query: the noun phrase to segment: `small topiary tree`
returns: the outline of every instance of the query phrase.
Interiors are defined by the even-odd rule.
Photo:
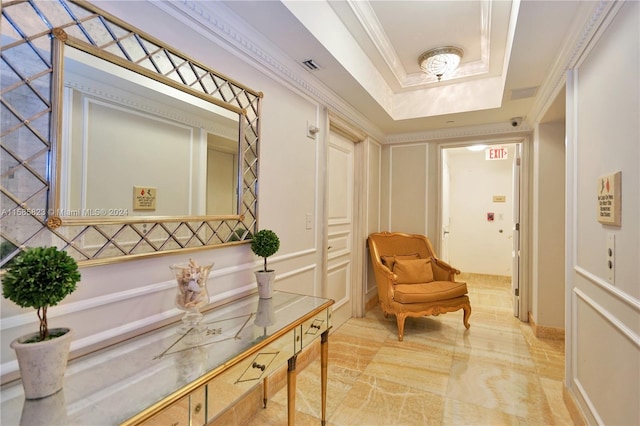
[[[280,245],[280,241],[276,233],[268,229],[264,229],[257,232],[252,238],[251,247],[252,251],[257,255],[264,258],[264,265],[263,272],[268,272],[267,262],[267,258],[277,252]]]
[[[81,278],[76,261],[64,251],[59,250],[55,247],[37,247],[27,249],[15,257],[7,269],[2,281],[2,293],[4,297],[12,301],[21,307],[31,307],[37,310],[37,314],[40,321],[39,341],[47,340],[49,336],[47,317],[47,310],[49,306],[55,306],[69,294],[75,291],[77,283]]]

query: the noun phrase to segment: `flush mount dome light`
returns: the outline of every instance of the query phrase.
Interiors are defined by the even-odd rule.
[[[436,76],[439,82],[443,76],[452,72],[457,68],[463,55],[463,50],[459,48],[451,46],[449,46],[431,49],[420,55],[418,62],[421,68],[425,73]]]

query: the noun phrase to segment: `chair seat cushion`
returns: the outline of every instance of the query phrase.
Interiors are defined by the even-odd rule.
[[[463,282],[441,281],[432,281],[434,282],[415,284],[398,284],[394,286],[394,297],[395,302],[408,304],[413,303],[422,303],[439,301],[456,298],[467,294],[467,285]]]

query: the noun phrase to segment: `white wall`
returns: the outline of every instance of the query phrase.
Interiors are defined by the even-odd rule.
[[[386,229],[393,232],[400,232],[422,234],[427,235],[428,206],[427,199],[428,195],[427,184],[429,175],[427,143],[417,144],[392,146],[384,151],[387,155],[390,172],[388,176],[389,200],[387,205],[388,220]]]
[[[640,274],[640,130],[638,123],[640,110],[640,2],[630,1],[613,5],[618,12],[592,48],[569,76],[567,87],[568,124],[567,173],[567,331],[566,349],[567,357],[567,386],[577,399],[590,424],[630,425],[640,423],[640,289],[638,278]],[[622,171],[622,222],[620,227],[604,225],[598,222],[596,214],[598,178],[617,171]],[[615,283],[607,281],[607,238],[610,234],[615,236]]]
[[[565,320],[564,299],[565,278],[564,273],[565,258],[564,254],[565,242],[565,121],[559,121],[540,125],[534,137],[534,147],[533,212],[533,226],[536,230],[533,239],[532,262],[532,287],[531,314],[535,323],[540,326],[563,329]]]

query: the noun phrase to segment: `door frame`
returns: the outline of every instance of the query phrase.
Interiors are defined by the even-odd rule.
[[[352,263],[351,274],[351,317],[364,317],[366,292],[365,279],[366,262],[364,261],[367,224],[365,220],[358,219],[366,216],[366,186],[365,142],[369,136],[361,129],[330,110],[326,110],[326,119],[328,129],[325,140],[325,152],[328,152],[328,147],[331,132],[339,134],[354,143],[354,172],[353,229],[351,245],[353,247],[351,259]],[[326,169],[328,165],[328,155],[325,155],[324,191],[323,228],[323,282],[327,283],[328,273],[328,213],[327,209],[328,193],[328,183]]]
[[[521,155],[520,185],[520,264],[518,280],[519,284],[519,319],[524,322],[529,322],[529,307],[532,278],[530,266],[531,262],[531,225],[530,218],[532,214],[531,194],[532,170],[531,164],[532,158],[532,142],[529,134],[516,134],[476,140],[468,139],[449,142],[441,142],[436,144],[437,157],[436,162],[436,198],[439,206],[443,203],[442,154],[443,149],[465,147],[480,144],[492,145],[509,144],[521,144],[522,148]],[[442,209],[438,207],[436,214],[436,227],[439,237],[442,231],[443,222]],[[434,247],[437,253],[440,253],[441,238],[436,238]]]

